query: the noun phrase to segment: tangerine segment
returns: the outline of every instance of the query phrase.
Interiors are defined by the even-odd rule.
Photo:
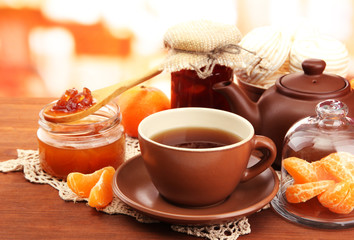
[[[345,197],[341,203],[340,203],[335,207],[330,207],[329,210],[336,213],[343,214],[348,214],[353,211],[354,207],[354,183],[352,182],[351,182],[347,196]]]
[[[330,156],[338,161],[340,161],[343,165],[351,174],[354,178],[354,155],[347,152],[338,152],[330,154]]]
[[[113,199],[113,196],[112,183],[115,171],[110,169],[107,169],[103,171],[103,172],[95,186],[92,188],[89,196],[88,203],[89,206],[99,209],[103,208],[110,204],[110,203]]]
[[[327,190],[328,187],[335,183],[333,180],[321,180],[323,181],[309,182],[310,183],[296,184],[292,185],[287,188],[285,193],[287,201],[291,203],[296,203],[305,202],[310,199],[322,193]]]
[[[339,182],[348,180],[349,181],[354,181],[354,176],[352,175],[350,170],[346,168],[346,165],[350,166],[351,162],[347,162],[347,160],[341,160],[341,156],[344,154],[333,153],[325,157],[320,160],[323,167],[323,168]]]
[[[346,181],[342,181],[331,186],[324,192],[322,194],[318,195],[318,199],[319,201],[324,207],[329,208],[335,208],[345,199],[349,192],[350,186],[350,182]]]
[[[295,183],[299,184],[317,181],[318,180],[316,172],[314,168],[310,163],[305,160],[295,157],[291,157],[284,159],[282,162],[283,166],[287,171],[293,178],[295,182]]]
[[[336,177],[332,176],[333,175],[328,172],[327,172],[326,168],[324,168],[321,161],[314,161],[316,162],[312,162],[311,164],[313,167],[317,175],[318,180],[335,180],[335,181],[337,180]]]
[[[106,167],[89,174],[84,174],[77,172],[73,172],[68,174],[67,178],[67,182],[68,186],[74,193],[83,198],[88,198],[91,190],[95,185],[98,181],[102,174],[104,170],[115,171],[113,167]]]

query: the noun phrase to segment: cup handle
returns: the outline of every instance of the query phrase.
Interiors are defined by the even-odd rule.
[[[256,150],[260,150],[263,154],[261,160],[251,167],[246,169],[241,179],[241,183],[249,180],[255,177],[270,167],[275,160],[277,152],[276,147],[274,143],[270,138],[263,136],[259,135],[255,135],[254,140],[254,149]]]

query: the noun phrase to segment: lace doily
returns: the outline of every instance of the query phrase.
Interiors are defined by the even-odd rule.
[[[60,197],[64,200],[78,202],[80,201],[87,202],[87,199],[78,197],[75,193],[72,192],[65,181],[55,178],[43,171],[40,164],[37,150],[18,150],[18,158],[0,162],[0,171],[4,172],[23,171],[25,177],[29,182],[43,184],[47,184],[58,190]],[[247,218],[245,217],[224,224],[220,224],[205,226],[191,226],[171,225],[171,229],[178,232],[208,239],[213,239],[234,240],[243,235],[251,233],[250,225]],[[113,200],[106,208],[99,210],[108,214],[124,214],[134,217],[137,221],[145,223],[157,223],[158,221],[142,214],[136,211],[121,201],[115,196]],[[126,144],[126,160],[140,153],[139,145],[137,140],[132,138],[127,137]]]

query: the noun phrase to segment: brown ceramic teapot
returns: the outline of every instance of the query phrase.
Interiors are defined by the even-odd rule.
[[[305,117],[316,115],[315,110],[317,104],[322,101],[328,99],[334,99],[342,101],[348,106],[349,112],[348,117],[354,118],[354,92],[351,88],[349,81],[337,75],[323,74],[326,64],[323,60],[315,59],[308,59],[303,62],[302,66],[304,73],[294,73],[283,76],[276,81],[275,85],[266,90],[257,102],[253,102],[234,82],[224,82],[218,83],[213,86],[214,90],[224,95],[228,100],[231,107],[231,111],[246,118],[253,124],[256,134],[264,135],[272,139],[276,144],[278,153],[277,158],[273,166],[280,170],[281,162],[282,145],[286,133],[295,122]]]

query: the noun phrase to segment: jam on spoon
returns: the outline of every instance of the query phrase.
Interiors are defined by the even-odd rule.
[[[91,106],[95,103],[90,90],[89,89],[84,87],[82,92],[78,92],[78,90],[74,88],[66,90],[65,92],[52,108],[51,111],[58,112],[65,112],[67,113],[74,112],[86,109]]]
[[[62,111],[52,110],[53,105],[48,105],[43,111],[43,116],[45,120],[55,123],[66,123],[75,121],[83,118],[93,113],[105,105],[109,103],[112,99],[116,97],[123,92],[161,73],[162,71],[159,66],[156,66],[143,75],[139,77],[119,82],[109,86],[99,89],[92,91],[91,96],[86,99],[90,100],[88,102],[81,96],[85,96],[85,90],[83,91],[83,95],[79,94],[77,100],[74,96],[74,99],[73,103],[75,111],[71,111],[65,110],[65,106]],[[80,104],[76,105],[75,104],[81,102],[85,108],[80,110]],[[71,105],[66,103],[65,96],[64,98],[64,106]],[[90,103],[94,98],[94,102]]]

